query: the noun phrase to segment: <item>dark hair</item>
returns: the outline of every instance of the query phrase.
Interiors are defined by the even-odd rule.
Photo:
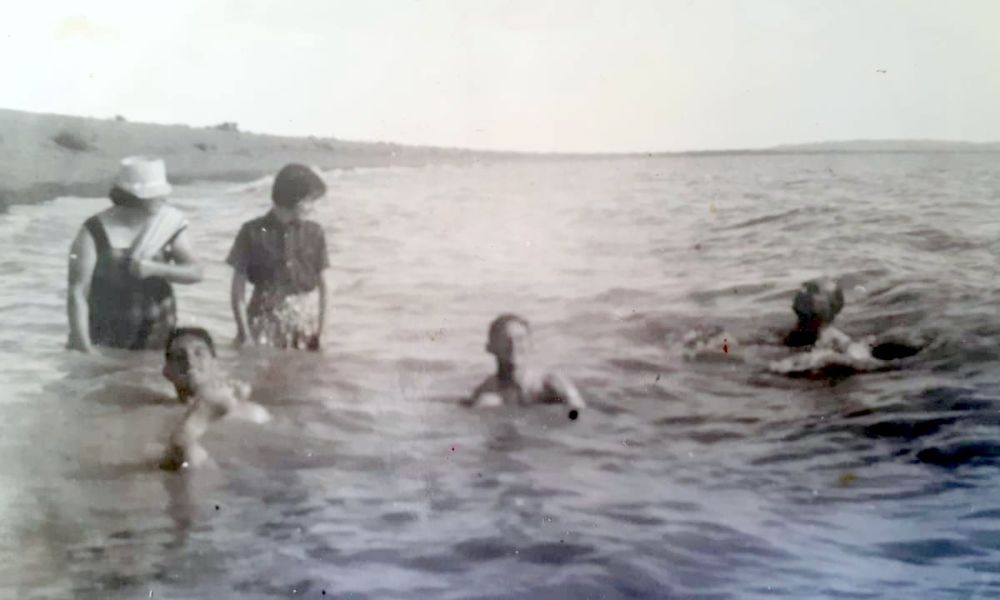
[[[276,175],[272,189],[272,200],[274,204],[283,208],[293,208],[301,202],[318,198],[325,194],[327,189],[326,185],[316,172],[304,165],[296,163],[291,163],[284,166]]]
[[[805,282],[798,292],[793,302],[793,309],[800,321],[812,321],[817,320],[827,323],[831,323],[843,308],[845,301],[842,289],[836,282],[826,279]]]
[[[113,186],[109,192],[109,198],[115,206],[135,207],[139,207],[143,206],[143,201],[139,198],[131,193],[119,187]]]
[[[169,357],[172,346],[176,340],[184,336],[189,336],[196,337],[204,341],[208,347],[213,357],[217,356],[213,340],[208,331],[200,327],[179,327],[173,329],[170,333],[167,340],[165,348],[165,357]]]
[[[507,325],[512,322],[518,323],[522,325],[530,331],[530,324],[526,319],[516,314],[510,313],[505,313],[495,318],[491,323],[489,327],[488,339],[492,339],[501,333],[505,332]]]

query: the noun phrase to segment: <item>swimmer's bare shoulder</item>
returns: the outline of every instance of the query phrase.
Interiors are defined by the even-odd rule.
[[[499,406],[503,404],[503,399],[500,393],[500,387],[497,375],[491,375],[481,382],[468,398],[462,400],[462,404],[466,406],[475,407]]]
[[[248,421],[259,424],[267,423],[271,420],[271,416],[268,410],[261,405],[255,402],[249,400],[253,388],[247,383],[233,379],[230,383],[233,396],[236,401],[228,415],[234,418]]]
[[[202,403],[211,409],[213,420],[225,417],[259,423],[267,423],[271,417],[267,410],[262,406],[249,400],[252,388],[249,384],[236,380],[230,380],[213,387],[201,395],[196,401]]]
[[[229,387],[231,388],[235,397],[241,401],[245,401],[249,399],[253,389],[251,385],[243,381],[235,379],[228,380]]]
[[[814,347],[830,349],[839,352],[844,352],[854,342],[847,334],[832,326],[825,328],[819,335]]]

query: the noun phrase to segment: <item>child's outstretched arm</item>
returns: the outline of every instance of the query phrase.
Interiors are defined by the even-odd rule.
[[[551,373],[546,377],[545,384],[548,391],[552,396],[570,407],[580,409],[585,408],[586,404],[574,384],[567,378],[558,373]]]
[[[821,333],[817,342],[817,346],[830,348],[838,352],[845,352],[855,342],[847,334],[832,326],[829,326]]]
[[[199,400],[190,407],[179,425],[170,437],[166,454],[160,465],[164,470],[176,470],[190,466],[195,466],[207,460],[207,453],[199,442],[207,430],[210,423],[219,417],[219,409]]]

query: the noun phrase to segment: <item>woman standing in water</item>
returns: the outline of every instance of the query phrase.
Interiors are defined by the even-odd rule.
[[[81,228],[70,249],[67,309],[70,328],[68,348],[90,353],[96,345],[127,349],[162,349],[176,323],[176,306],[171,283],[194,283],[202,280],[202,269],[194,255],[186,232],[187,222],[179,211],[164,203],[171,190],[163,160],[140,157],[125,158],[109,195],[114,206],[88,219]]]

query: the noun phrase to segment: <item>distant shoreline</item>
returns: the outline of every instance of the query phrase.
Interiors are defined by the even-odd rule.
[[[0,109],[0,171],[4,174],[0,184],[0,212],[5,206],[43,202],[64,195],[103,196],[107,193],[121,158],[131,155],[150,155],[162,157],[167,164],[169,178],[174,184],[208,181],[250,182],[274,173],[286,162],[302,162],[325,170],[362,167],[413,166],[444,163],[469,163],[486,159],[499,160],[513,155],[505,153],[484,153],[453,149],[406,146],[396,144],[348,142],[330,138],[276,136],[241,132],[232,124],[212,128],[136,123],[114,119],[100,119],[33,113]]]
[[[770,148],[671,152],[600,153],[535,153],[415,146],[378,142],[353,142],[330,138],[280,136],[243,132],[234,123],[205,128],[187,126],[133,123],[121,118],[103,119],[55,115],[0,109],[0,170],[5,175],[0,183],[0,213],[9,205],[37,203],[68,195],[105,196],[120,158],[141,153],[165,158],[171,181],[177,184],[206,181],[250,182],[272,174],[287,162],[302,162],[326,170],[345,168],[470,164],[528,160],[588,160],[716,156],[834,154],[1000,153],[1000,144],[927,141],[854,141],[782,146]]]

